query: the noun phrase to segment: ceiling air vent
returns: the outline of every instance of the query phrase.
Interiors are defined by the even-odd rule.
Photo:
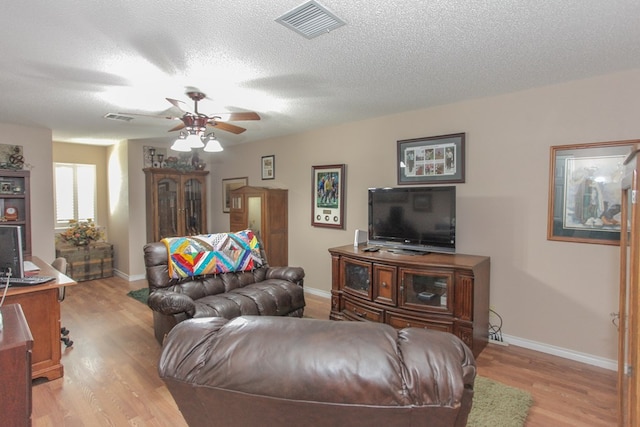
[[[126,116],[118,114],[112,113],[107,113],[104,117],[104,118],[112,120],[116,120],[129,122],[129,121],[133,120],[133,117]]]
[[[312,0],[307,2],[276,19],[276,21],[307,38],[311,39],[345,25],[343,21],[317,2]]]

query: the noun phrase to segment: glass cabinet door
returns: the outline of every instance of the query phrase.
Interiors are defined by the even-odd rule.
[[[166,177],[157,181],[157,195],[158,199],[157,204],[158,214],[157,218],[158,222],[158,230],[160,239],[167,237],[179,236],[178,223],[178,197],[177,193],[178,187],[178,182],[174,179]]]
[[[452,313],[452,307],[449,301],[452,301],[453,283],[454,276],[453,272],[445,270],[422,270],[400,269],[400,304],[406,307],[428,311],[437,311],[441,312]]]
[[[203,196],[203,186],[199,179],[192,178],[185,181],[184,186],[183,201],[184,210],[182,220],[184,225],[185,235],[195,235],[203,233],[203,219],[202,217],[204,210],[202,194]]]
[[[371,278],[372,272],[372,264],[355,260],[348,260],[342,259],[341,262],[342,280],[343,280],[342,286],[345,291],[350,292],[365,297],[370,300],[372,296]]]

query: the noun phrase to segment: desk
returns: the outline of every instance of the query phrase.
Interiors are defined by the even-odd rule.
[[[0,337],[0,387],[0,412],[6,425],[17,426],[31,426],[31,404],[32,398],[31,379],[31,353],[34,342],[20,305],[13,305],[4,305],[0,309],[4,324]]]
[[[61,352],[60,329],[61,329],[59,291],[60,287],[78,284],[67,276],[57,271],[50,265],[33,256],[30,260],[40,268],[39,275],[52,276],[57,280],[40,285],[21,287],[9,287],[4,305],[20,304],[34,340],[32,356],[32,378],[46,377],[49,381],[63,376],[63,367],[61,363]]]

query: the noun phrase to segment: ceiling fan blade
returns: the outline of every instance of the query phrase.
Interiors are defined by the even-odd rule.
[[[223,121],[242,121],[257,120],[261,120],[260,116],[254,112],[233,112],[231,113],[224,113],[210,114],[210,116],[213,116]]]
[[[222,130],[236,134],[240,134],[244,132],[246,129],[229,123],[217,121],[213,119],[212,119],[208,121],[209,125]]]
[[[171,116],[165,116],[148,114],[136,113],[123,112],[119,112],[116,114],[127,116],[137,116],[155,118],[165,119],[174,120],[180,120],[180,118],[179,117]]]
[[[168,98],[164,98],[174,106],[182,111],[186,112],[187,110],[186,111],[183,107],[184,102],[179,100]]]
[[[171,132],[183,129],[185,126],[185,124],[183,123],[181,123],[168,130],[168,132]]]

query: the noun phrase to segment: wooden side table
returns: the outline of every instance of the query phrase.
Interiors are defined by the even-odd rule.
[[[0,307],[3,320],[3,329],[0,333],[0,385],[0,412],[4,425],[19,426],[31,426],[32,398],[31,359],[33,344],[33,338],[21,307],[18,303]]]

